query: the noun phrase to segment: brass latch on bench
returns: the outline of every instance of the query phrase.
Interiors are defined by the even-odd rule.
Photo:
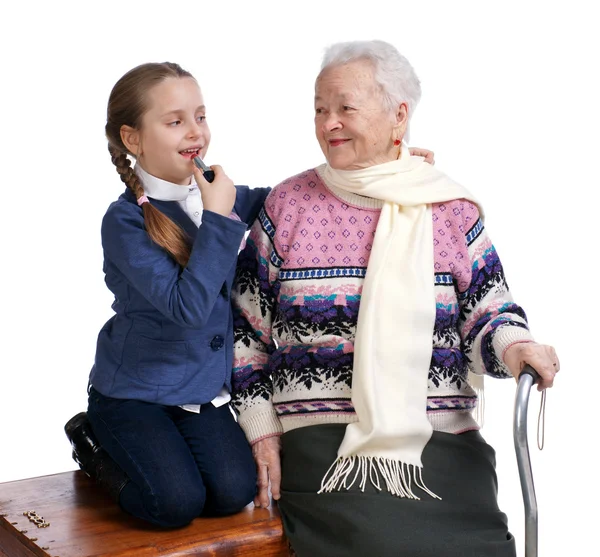
[[[50,526],[50,523],[45,521],[44,518],[38,515],[35,510],[23,512],[24,517],[25,516],[39,528],[46,528]]]

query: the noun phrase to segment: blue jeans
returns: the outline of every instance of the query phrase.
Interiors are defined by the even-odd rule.
[[[254,498],[256,487],[256,470],[251,450],[243,432],[232,415],[228,404],[217,408],[210,404],[202,405],[200,414],[189,412],[178,407],[166,406],[140,401],[105,397],[92,387],[89,394],[88,418],[100,444],[131,479],[120,494],[119,505],[128,513],[162,527],[183,527],[199,515],[214,516],[232,514],[240,511]]]

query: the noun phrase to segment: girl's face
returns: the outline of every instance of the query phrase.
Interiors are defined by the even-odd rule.
[[[125,144],[136,157],[138,162],[146,172],[160,179],[177,184],[184,185],[189,184],[193,170],[193,157],[197,155],[204,159],[211,137],[206,118],[206,110],[200,89],[195,79],[186,77],[182,78],[171,77],[166,79],[147,92],[147,112],[143,115],[140,130],[129,129],[121,132]]]

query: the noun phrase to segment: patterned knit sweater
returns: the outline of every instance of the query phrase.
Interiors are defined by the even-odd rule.
[[[239,260],[236,284],[233,290],[235,342],[234,347],[233,404],[239,415],[239,422],[251,442],[300,427],[324,423],[349,423],[357,420],[351,398],[354,341],[362,289],[382,202],[326,186],[314,168],[282,182],[269,194],[263,210],[251,230]],[[456,433],[479,428],[472,414],[477,405],[477,394],[468,381],[469,372],[501,378],[512,376],[502,361],[503,352],[513,343],[532,340],[523,310],[512,301],[498,255],[486,232],[476,206],[462,199],[433,205],[432,213],[436,308],[428,386],[427,414],[435,430]]]

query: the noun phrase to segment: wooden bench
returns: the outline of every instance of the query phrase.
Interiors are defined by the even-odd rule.
[[[161,530],[125,514],[79,470],[53,475],[0,484],[0,557],[147,557],[220,556],[287,557],[288,553],[277,508],[255,509],[252,504],[239,514],[222,518],[198,518],[185,528],[173,530]],[[36,522],[41,523],[42,519],[50,525],[38,528]]]

